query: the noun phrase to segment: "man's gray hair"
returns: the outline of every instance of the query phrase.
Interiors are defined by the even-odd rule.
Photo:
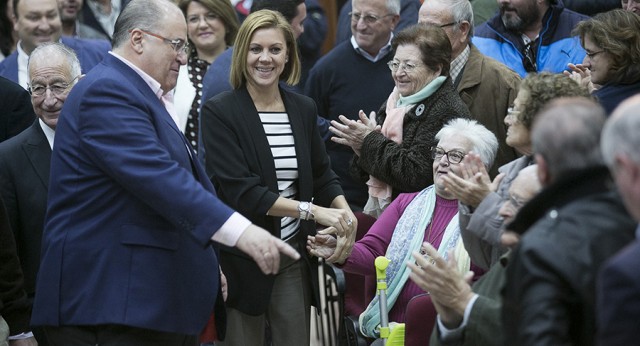
[[[400,15],[401,9],[401,1],[399,0],[386,0],[386,6],[389,13],[394,14]]]
[[[532,129],[531,136],[534,153],[542,156],[546,161],[549,174],[553,182],[571,171],[579,170],[604,164],[603,158],[599,146],[602,129],[606,119],[606,114],[603,108],[595,102],[587,98],[575,97],[573,98],[561,98],[553,101],[543,109],[534,122]]]
[[[640,166],[640,96],[635,96],[619,106],[606,123],[602,133],[601,143],[601,152],[607,165],[611,170],[615,170],[615,156],[623,154]]]
[[[457,118],[450,121],[436,134],[435,138],[439,141],[446,137],[456,137],[458,136],[466,138],[472,143],[472,150],[479,155],[486,168],[489,169],[493,164],[498,148],[498,141],[495,135],[489,130],[475,120],[461,118]]]
[[[469,42],[474,34],[474,19],[473,10],[470,0],[436,0],[448,5],[452,15],[452,19],[456,24],[454,27],[455,30],[459,30],[457,25],[462,22],[466,20],[470,24],[468,36]]]
[[[163,24],[162,21],[165,17],[165,5],[177,6],[169,0],[132,0],[124,8],[116,21],[112,41],[112,47],[117,48],[127,41],[130,34],[130,30],[137,28],[147,31],[155,31]]]
[[[44,61],[51,58],[51,56],[59,55],[63,56],[72,78],[74,78],[81,75],[81,66],[76,54],[72,49],[61,43],[57,42],[48,42],[42,44],[35,48],[29,56],[27,71],[30,71],[30,66],[33,61]]]

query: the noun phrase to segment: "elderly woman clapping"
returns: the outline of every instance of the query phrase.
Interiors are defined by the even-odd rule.
[[[460,163],[467,154],[472,151],[479,154],[484,165],[489,168],[493,163],[499,143],[494,134],[474,120],[464,119],[454,119],[436,133],[436,143],[430,151],[434,183],[419,192],[400,194],[390,205],[364,236],[354,245],[352,253],[344,261],[340,260],[334,262],[348,273],[368,276],[375,273],[374,260],[379,256],[385,256],[392,261],[387,269],[387,309],[389,313],[389,321],[404,323],[407,303],[415,296],[424,293],[409,277],[408,261],[412,260],[412,251],[419,251],[423,241],[431,244],[442,257],[453,256],[459,266],[457,271],[462,275],[471,269],[477,269],[470,260],[460,236],[458,212],[458,201],[444,189],[443,181],[446,177],[461,174],[463,167]],[[363,334],[370,337],[378,337],[377,327],[380,322],[379,300],[375,297],[360,317],[360,324]],[[330,262],[337,244],[333,237],[321,234],[308,237],[307,248],[313,255],[326,258]]]
[[[436,145],[435,135],[449,120],[459,117],[469,117],[469,111],[454,88],[449,75],[451,55],[451,44],[446,34],[440,27],[431,25],[416,25],[400,32],[392,41],[392,47],[395,51],[394,59],[388,63],[394,79],[396,86],[386,102],[377,114],[372,112],[369,119],[361,110],[359,122],[340,116],[340,122],[332,121],[333,141],[351,147],[356,154],[352,162],[351,169],[352,174],[365,181],[369,187],[369,199],[364,209],[366,213],[377,217],[398,193],[419,191],[433,183],[431,147]]]

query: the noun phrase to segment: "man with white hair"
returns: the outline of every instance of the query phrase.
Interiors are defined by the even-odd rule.
[[[632,241],[636,224],[626,211],[618,193],[611,188],[611,178],[599,149],[600,136],[605,120],[604,109],[591,100],[580,98],[554,100],[535,120],[531,134],[535,159],[538,166],[538,177],[544,188],[530,203],[530,219],[523,229],[528,229],[512,255],[503,292],[502,319],[506,341],[514,345],[594,345],[596,333],[596,278],[601,265],[619,250]]]
[[[640,318],[640,277],[636,274],[640,263],[640,242],[637,240],[628,247],[611,259],[604,267],[599,277],[597,308],[598,321],[597,326],[599,345],[631,345],[637,343],[638,339],[637,323]],[[622,103],[614,112],[604,128],[601,140],[601,149],[606,163],[610,170],[627,209],[636,221],[640,221],[640,155],[637,149],[640,145],[640,138],[638,134],[640,127],[640,94]]]
[[[25,290],[31,303],[35,294],[35,282],[40,262],[41,241],[47,204],[51,155],[58,117],[69,92],[81,75],[80,64],[73,50],[60,43],[45,43],[36,48],[32,53],[28,62],[29,90],[34,111],[38,117],[31,126],[16,136],[0,144],[0,194],[6,206],[9,222],[15,236],[21,265],[25,281]],[[45,345],[43,338],[37,335],[39,343]]]

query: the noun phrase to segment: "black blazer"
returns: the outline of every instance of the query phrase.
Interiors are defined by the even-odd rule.
[[[47,201],[51,154],[51,149],[44,133],[37,120],[30,127],[18,135],[0,144],[0,193],[7,209],[10,224],[15,236],[22,268],[25,278],[25,288],[30,297],[34,295],[36,275],[39,267],[42,235]]]
[[[265,215],[279,196],[274,161],[259,115],[246,88],[220,93],[206,102],[202,110],[202,135],[206,156],[206,169],[217,191],[219,198],[253,222],[269,231],[276,237],[280,237],[280,218]],[[337,177],[330,167],[330,161],[317,128],[315,103],[308,97],[279,89],[288,114],[295,142],[299,173],[298,198],[302,201],[312,201],[318,205],[329,206],[335,197],[343,194]],[[257,315],[265,312],[271,292],[274,277],[264,275],[250,258],[234,249],[221,248],[221,264],[229,285],[227,305],[250,315]],[[302,236],[298,238],[302,256],[311,265],[305,251],[306,234],[315,234],[314,222],[302,222],[301,228]],[[317,264],[311,272],[316,273]]]
[[[30,126],[35,119],[35,115],[29,94],[19,85],[4,77],[0,77],[0,142],[1,142],[18,134]]]
[[[23,286],[23,277],[19,259],[18,258],[14,238],[8,220],[4,205],[0,198],[0,316],[8,323],[11,336],[19,334],[30,330],[29,324],[31,313],[30,304],[24,291]]]

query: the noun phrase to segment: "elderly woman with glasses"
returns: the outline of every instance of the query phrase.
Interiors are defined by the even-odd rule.
[[[451,121],[438,131],[435,137],[436,142],[429,152],[432,164],[431,173],[434,178],[434,183],[418,192],[400,194],[387,208],[369,230],[365,236],[354,245],[351,255],[343,262],[336,263],[346,272],[362,275],[371,275],[375,274],[374,261],[378,256],[385,256],[391,260],[387,272],[389,321],[404,322],[406,305],[413,297],[424,292],[415,282],[407,280],[410,270],[405,263],[412,260],[411,253],[420,250],[423,242],[428,242],[445,258],[451,254],[455,256],[460,274],[466,274],[471,267],[471,262],[460,237],[458,218],[458,201],[444,188],[443,179],[448,176],[461,174],[464,168],[460,164],[467,153],[472,151],[479,154],[484,166],[491,167],[498,147],[498,142],[494,134],[474,120],[459,118]],[[361,332],[368,337],[378,337],[376,328],[380,322],[379,299],[375,297],[360,317]],[[312,254],[330,259],[336,242],[332,237],[318,235],[308,239],[307,248]]]
[[[500,238],[502,233],[503,219],[496,216],[504,202],[509,198],[508,190],[520,170],[534,163],[532,144],[530,136],[532,125],[541,109],[554,98],[580,96],[589,97],[588,90],[566,75],[544,72],[537,74],[530,74],[522,80],[518,94],[504,121],[507,127],[506,143],[518,151],[523,156],[499,168],[500,173],[492,183],[488,174],[477,153],[469,153],[463,161],[465,168],[461,177],[450,175],[442,179],[446,189],[460,201],[460,223],[463,240],[473,263],[487,269],[498,260],[505,250],[501,247]]]
[[[579,81],[583,80],[590,88],[597,101],[603,106],[609,115],[623,100],[640,92],[640,16],[630,11],[618,9],[599,14],[588,20],[579,23],[574,30],[574,34],[579,36],[586,55],[582,64],[574,65],[570,64],[571,73],[565,72]]]
[[[432,25],[416,25],[402,31],[392,39],[392,47],[396,55],[388,64],[395,82],[395,87],[388,99],[377,114],[372,112],[369,119],[362,110],[359,115],[360,121],[351,120],[344,116],[339,116],[340,122],[332,120],[330,130],[336,136],[331,139],[337,143],[349,146],[355,153],[351,166],[351,174],[367,183],[369,190],[369,199],[364,209],[365,213],[377,217],[398,193],[419,191],[433,183],[430,150],[436,143],[435,135],[447,121],[459,117],[469,117],[470,113],[454,88],[449,75],[452,48],[448,37],[442,28]]]

